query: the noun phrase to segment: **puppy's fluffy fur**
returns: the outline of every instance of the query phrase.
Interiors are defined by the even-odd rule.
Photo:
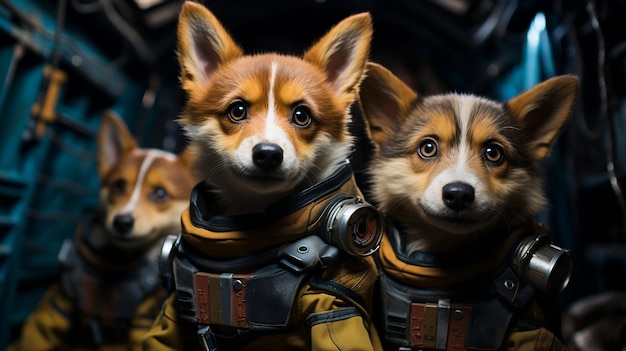
[[[539,173],[540,161],[547,157],[552,144],[570,116],[577,93],[578,81],[576,77],[564,76],[553,78],[503,103],[471,95],[452,94],[420,97],[384,67],[370,63],[368,77],[362,85],[361,101],[372,138],[378,149],[370,168],[373,198],[388,217],[400,227],[405,239],[408,253],[415,250],[438,251],[451,251],[480,245],[479,240],[489,240],[489,233],[511,230],[531,220],[546,203]]]

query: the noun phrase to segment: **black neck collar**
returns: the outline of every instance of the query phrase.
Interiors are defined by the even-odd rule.
[[[206,182],[202,182],[196,185],[192,191],[190,201],[190,218],[193,225],[197,227],[216,232],[223,232],[245,230],[262,227],[288,215],[320,198],[338,190],[344,184],[352,178],[353,174],[350,162],[347,159],[337,171],[327,178],[291,196],[285,198],[267,207],[264,212],[233,216],[222,215],[215,212],[216,198],[216,189]]]
[[[455,268],[477,263],[484,260],[489,260],[494,252],[505,243],[507,238],[518,228],[511,230],[500,230],[491,232],[479,247],[474,247],[470,250],[458,250],[447,252],[439,252],[415,251],[408,255],[406,253],[405,243],[399,230],[393,223],[389,223],[387,230],[391,244],[396,255],[403,262],[413,265],[428,267]]]
[[[151,245],[142,246],[132,250],[121,249],[113,247],[108,247],[102,248],[94,246],[89,236],[96,230],[101,230],[106,231],[103,222],[102,214],[95,214],[88,217],[82,222],[76,237],[76,245],[81,256],[88,262],[93,265],[105,270],[120,271],[132,270],[146,260],[145,254]],[[157,241],[155,240],[150,244],[152,245]]]

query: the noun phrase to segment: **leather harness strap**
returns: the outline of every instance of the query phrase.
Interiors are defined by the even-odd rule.
[[[410,338],[409,345],[414,348],[423,348],[441,350],[458,351],[465,350],[465,340],[468,332],[472,309],[472,305],[460,304],[450,304],[450,299],[441,299],[436,303],[412,303],[410,308],[409,329]]]
[[[195,297],[198,308],[197,314],[199,324],[211,324],[226,325],[241,328],[248,328],[248,321],[246,311],[246,284],[250,275],[240,274],[216,274],[199,272],[194,274]]]

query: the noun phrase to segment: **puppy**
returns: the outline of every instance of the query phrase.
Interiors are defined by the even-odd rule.
[[[60,281],[49,288],[37,307],[24,324],[21,336],[9,350],[103,350],[141,350],[141,340],[159,311],[167,294],[158,281],[158,258],[163,239],[169,234],[180,232],[180,214],[187,205],[190,192],[198,180],[191,172],[191,155],[187,150],[179,155],[155,149],[143,149],[139,147],[121,118],[109,110],[103,116],[98,137],[98,173],[100,177],[101,212],[87,216],[76,232],[75,237],[64,244],[59,255],[62,266]]]
[[[180,80],[188,96],[180,119],[198,159],[195,168],[204,181],[193,190],[189,208],[182,215],[183,233],[174,243],[165,265],[171,269],[162,273],[166,284],[175,290],[144,342],[147,350],[215,349],[234,350],[377,350],[380,345],[369,315],[376,276],[375,264],[370,254],[375,248],[363,250],[362,240],[376,244],[376,224],[370,208],[346,225],[357,231],[353,240],[352,233],[337,230],[339,236],[327,235],[342,224],[326,226],[338,217],[328,208],[363,210],[362,194],[356,185],[349,161],[353,143],[347,128],[351,118],[349,110],[356,98],[367,60],[372,34],[371,17],[366,13],[356,14],[341,21],[300,56],[275,53],[244,54],[214,15],[203,5],[185,1],[180,14],[178,28],[178,57],[181,69]]]
[[[360,90],[360,100],[376,152],[367,171],[371,179],[371,196],[388,223],[378,256],[381,271],[379,304],[381,333],[392,350],[401,347],[444,350],[480,350],[518,349],[536,343],[537,349],[561,350],[562,344],[558,337],[558,316],[552,309],[556,296],[567,283],[571,268],[570,253],[551,244],[546,229],[534,222],[534,217],[546,202],[539,174],[540,162],[548,156],[551,146],[571,114],[578,90],[578,79],[572,76],[562,76],[548,80],[505,102],[498,102],[472,95],[452,94],[420,97],[387,69],[371,62]]]

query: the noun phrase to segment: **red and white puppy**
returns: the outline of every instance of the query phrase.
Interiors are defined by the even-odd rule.
[[[183,8],[180,18],[178,54],[182,69],[182,85],[189,98],[182,114],[182,124],[199,157],[196,169],[202,178],[219,188],[221,205],[229,215],[262,212],[267,205],[329,176],[351,155],[353,145],[348,129],[350,105],[355,99],[369,52],[370,39],[372,35],[371,20],[369,14],[360,14],[340,24],[305,53],[302,58],[274,53],[245,55],[214,16],[202,6],[188,2]]]
[[[181,232],[180,214],[187,205],[192,188],[197,182],[191,171],[191,158],[188,150],[178,155],[156,149],[139,148],[123,120],[110,110],[103,115],[97,141],[98,153],[97,168],[100,178],[101,209],[95,214],[89,214],[78,228],[72,241],[62,247],[59,256],[62,266],[60,280],[49,288],[39,304],[23,325],[22,336],[10,347],[11,351],[52,349],[77,350],[142,350],[141,341],[161,307],[167,295],[159,280],[158,271],[158,260],[163,239],[168,235]]]
[[[196,154],[195,170],[203,181],[193,190],[189,208],[182,215],[182,234],[171,256],[174,291],[144,342],[145,350],[214,349],[243,350],[326,350],[334,349],[371,350],[378,346],[369,311],[377,272],[372,257],[352,256],[333,247],[333,262],[321,265],[322,259],[311,260],[311,268],[297,272],[279,259],[288,248],[300,248],[296,261],[304,251],[320,256],[329,244],[318,235],[324,227],[323,211],[333,198],[361,197],[348,160],[354,148],[349,129],[351,105],[355,102],[366,65],[373,31],[371,16],[366,13],[352,15],[336,24],[301,55],[291,55],[272,52],[245,54],[210,10],[201,4],[188,1],[183,3],[178,22],[178,55],[182,87],[187,94],[180,121]],[[267,272],[279,269],[273,276],[298,278],[281,286],[269,282],[255,287],[255,281],[265,281]],[[321,279],[329,286],[308,284]]]
[[[101,182],[100,196],[104,212],[103,224],[105,231],[94,239],[96,245],[113,246],[130,249],[150,245],[170,234],[174,234],[180,231],[180,215],[187,205],[192,188],[197,182],[191,171],[192,161],[190,150],[186,149],[179,155],[153,148],[139,148],[135,140],[120,117],[111,111],[107,111],[102,121],[98,138],[98,170]]]

